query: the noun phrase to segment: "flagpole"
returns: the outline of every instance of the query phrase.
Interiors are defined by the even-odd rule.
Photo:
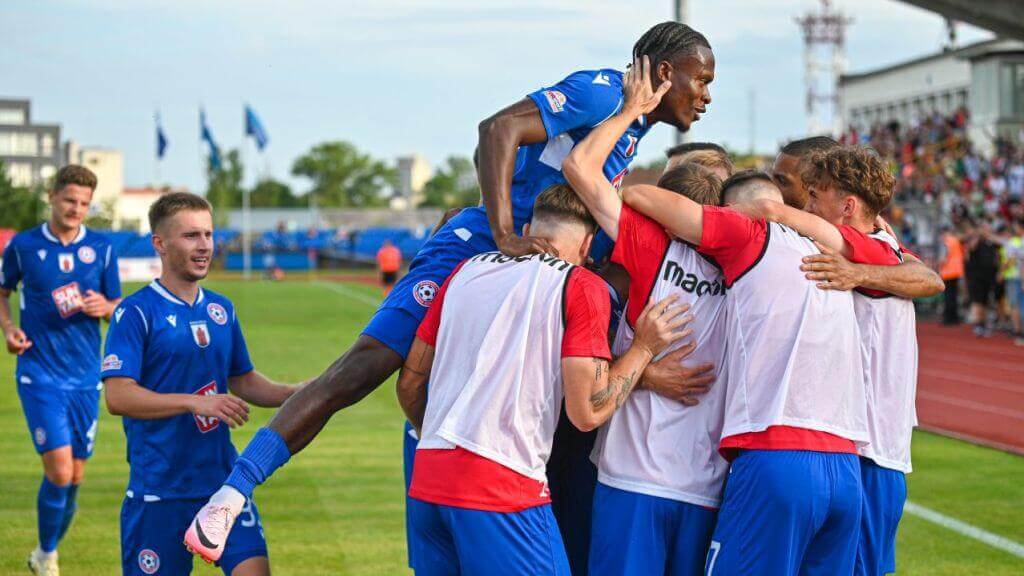
[[[246,164],[245,151],[247,139],[247,119],[243,103],[243,119],[242,130],[243,136],[240,149],[241,176],[240,180],[242,188],[242,209],[243,231],[243,277],[246,281],[251,279],[251,251],[250,230],[251,226],[250,217],[250,190],[245,184],[245,168]]]

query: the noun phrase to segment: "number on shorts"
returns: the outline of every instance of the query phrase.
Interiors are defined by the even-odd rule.
[[[246,499],[245,505],[240,516],[240,522],[242,526],[248,528],[253,527],[256,523],[256,518],[253,509],[251,499]]]
[[[706,560],[706,567],[705,576],[712,576],[716,560],[721,548],[721,543],[713,540],[710,545]]]
[[[97,434],[98,420],[94,420],[91,425],[86,434],[86,435],[88,441],[86,451],[90,453],[92,452],[95,440]]]

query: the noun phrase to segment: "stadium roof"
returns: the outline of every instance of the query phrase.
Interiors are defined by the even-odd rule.
[[[995,38],[966,45],[953,50],[941,51],[860,73],[844,74],[840,77],[839,84],[861,80],[873,76],[883,74],[914,66],[931,61],[946,58],[951,56],[959,58],[972,59],[995,52],[1024,52],[1024,43],[1000,38]]]
[[[1019,0],[902,0],[903,2],[938,13],[950,19],[964,22],[990,30],[1001,36],[1024,40],[1024,11],[1021,7]]]

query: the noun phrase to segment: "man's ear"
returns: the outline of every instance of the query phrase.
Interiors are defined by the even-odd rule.
[[[657,82],[653,83],[656,86],[660,85],[660,83],[671,79],[673,68],[671,63],[665,60],[659,62],[655,68],[655,74]]]
[[[165,250],[163,242],[162,237],[154,233],[151,237],[151,242],[154,248],[158,254],[164,254]]]
[[[522,232],[522,236],[526,237],[527,236],[529,235],[530,227],[530,223],[525,223],[523,226]]]
[[[580,256],[580,260],[585,266],[588,261],[589,256],[592,243],[595,236],[595,232],[591,231],[584,236],[581,246]]]

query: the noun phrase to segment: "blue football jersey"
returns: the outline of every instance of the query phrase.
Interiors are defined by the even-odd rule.
[[[516,230],[520,232],[523,224],[530,220],[534,201],[542,191],[553,184],[565,182],[561,169],[562,162],[576,144],[586,137],[592,129],[618,112],[623,104],[622,73],[612,69],[575,72],[556,84],[527,95],[538,107],[547,135],[547,141],[519,147],[511,189],[511,197]],[[641,118],[627,129],[604,164],[604,173],[615,186],[619,186],[637,152],[638,144],[650,127],[645,118]]]
[[[228,393],[228,377],[244,374],[254,369],[233,305],[226,297],[201,288],[195,302],[190,305],[176,297],[159,283],[155,281],[123,300],[115,311],[107,336],[102,367],[102,378],[127,377],[153,392],[207,395]],[[164,419],[145,419],[123,418],[130,474],[128,489],[135,497],[160,498],[207,498],[218,489],[232,469],[237,453],[231,442],[228,425],[217,419],[187,413]]]
[[[4,251],[0,287],[14,291],[21,285],[20,308],[20,326],[33,345],[17,358],[16,376],[19,383],[52,387],[69,390],[95,389],[99,386],[100,342],[99,320],[82,313],[82,300],[89,290],[103,294],[107,299],[121,298],[117,258],[107,237],[81,226],[77,237],[66,246],[56,238],[45,224],[15,235]]]

